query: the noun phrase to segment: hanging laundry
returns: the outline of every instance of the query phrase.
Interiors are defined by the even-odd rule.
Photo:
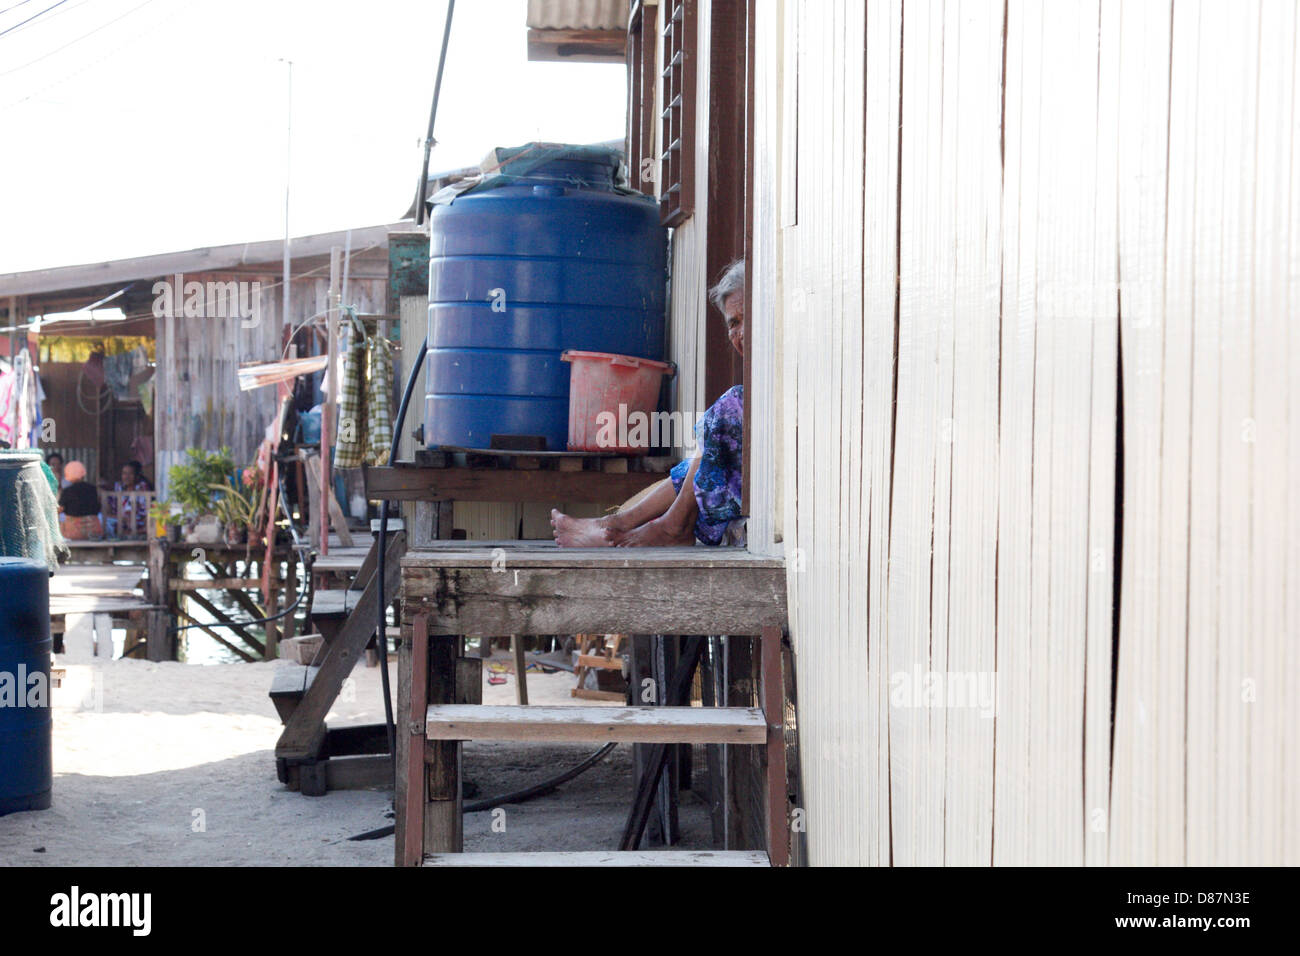
[[[393,389],[393,365],[390,342],[377,335],[368,340],[369,361],[366,398],[368,445],[368,463],[372,465],[386,465],[393,442],[393,433],[391,413]]]
[[[365,387],[363,379],[366,360],[366,346],[364,328],[355,314],[345,310],[349,320],[347,327],[349,335],[339,395],[337,434],[334,464],[335,468],[358,468],[364,463],[367,442],[363,419],[365,411]]]
[[[131,381],[133,376],[147,368],[147,354],[143,348],[137,347],[131,351],[103,358],[103,377],[113,392],[115,398],[122,401],[132,397]]]

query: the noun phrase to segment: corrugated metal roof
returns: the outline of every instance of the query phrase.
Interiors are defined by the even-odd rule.
[[[531,29],[558,30],[626,30],[630,6],[627,0],[528,0],[527,11],[527,26]]]

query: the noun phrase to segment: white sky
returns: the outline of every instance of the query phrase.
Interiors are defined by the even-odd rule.
[[[445,0],[67,0],[0,39],[0,274],[283,236],[287,67],[278,58],[293,59],[291,233],[301,235],[396,221],[412,202],[418,178],[445,9]],[[430,163],[431,171],[475,164],[490,148],[536,140],[589,142],[622,137],[625,111],[624,69],[621,65],[529,63],[526,56],[525,0],[458,0]],[[0,0],[0,32],[53,5],[59,0]]]

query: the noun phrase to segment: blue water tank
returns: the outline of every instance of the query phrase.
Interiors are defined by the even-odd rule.
[[[616,150],[587,147],[530,147],[504,151],[499,173],[447,204],[435,205],[431,217],[428,344],[424,438],[429,447],[490,448],[494,436],[543,436],[548,451],[566,449],[570,367],[559,359],[565,349],[590,350],[662,360],[665,347],[666,233],[653,200],[614,188],[621,155]]]
[[[52,725],[50,671],[51,641],[49,615],[49,582],[47,565],[24,558],[0,557],[0,815],[17,811],[45,809],[51,806],[52,778]]]

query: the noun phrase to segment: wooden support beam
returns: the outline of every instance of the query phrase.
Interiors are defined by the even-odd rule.
[[[397,763],[398,772],[395,790],[395,853],[397,866],[418,866],[424,853],[424,806],[426,799],[424,755],[425,716],[427,711],[429,651],[430,643],[427,615],[416,615],[412,621],[410,639],[403,641],[399,648]]]
[[[200,591],[188,591],[186,596],[197,603],[221,622],[227,617],[227,613],[205,597]],[[265,656],[265,647],[263,643],[255,638],[245,627],[232,622],[219,625],[238,633],[247,643],[250,647],[254,648],[259,656]]]
[[[403,577],[403,600],[416,613],[429,613],[432,633],[443,634],[455,629],[460,634],[707,633],[755,634],[765,626],[785,624],[785,578],[783,569],[670,567],[607,567],[597,574],[589,567],[551,568],[514,568],[507,555],[504,572],[472,567],[432,568],[406,566]],[[454,607],[454,617],[442,613]]]
[[[168,587],[171,566],[168,557],[168,545],[163,539],[152,539],[149,544],[148,561],[148,577],[145,587],[146,596],[153,608],[147,611],[146,655],[150,661],[161,662],[175,659],[176,632],[171,629],[172,619],[171,609],[173,599]]]
[[[765,627],[760,638],[761,676],[763,711],[766,719],[767,823],[767,849],[771,866],[787,866],[789,859],[789,821],[787,801],[787,775],[784,730],[784,678],[782,666],[782,649],[783,627]]]
[[[224,637],[206,624],[199,622],[190,616],[181,611],[181,616],[187,621],[227,648],[247,662],[254,662],[257,658]]]

